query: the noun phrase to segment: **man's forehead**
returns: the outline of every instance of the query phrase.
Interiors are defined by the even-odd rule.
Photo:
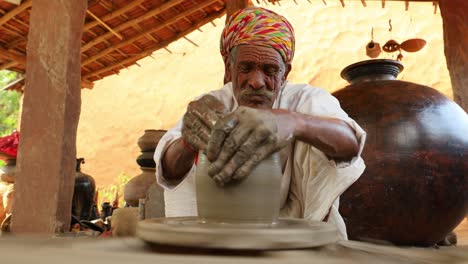
[[[272,48],[263,46],[255,45],[238,45],[236,49],[235,53],[239,62],[242,61],[250,61],[254,62],[259,60],[270,63],[279,63],[283,62],[282,57],[278,51]]]

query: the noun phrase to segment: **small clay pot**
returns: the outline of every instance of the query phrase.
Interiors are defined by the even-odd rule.
[[[165,130],[161,130],[147,129],[149,130],[145,130],[143,135],[138,139],[137,143],[140,148],[142,152],[154,151],[159,141],[162,137],[167,131]]]
[[[1,167],[0,168],[0,180],[4,182],[10,183],[14,183],[14,179],[16,175],[16,159],[9,159],[11,160],[7,160],[7,164],[5,166]]]
[[[212,178],[208,175],[207,170],[210,163],[202,152],[200,152],[196,172],[196,191],[198,215],[201,221],[208,222],[258,223],[263,224],[271,224],[277,222],[280,209],[280,189],[282,173],[280,157],[279,153],[274,153],[269,157],[258,164],[248,177],[240,181],[229,183],[222,187],[218,186]]]
[[[127,205],[133,207],[137,207],[139,204],[139,199],[146,198],[147,192],[150,186],[154,183],[156,179],[155,172],[155,168],[148,168],[142,167],[141,170],[143,171],[141,174],[134,177],[125,185],[124,194],[124,199]]]

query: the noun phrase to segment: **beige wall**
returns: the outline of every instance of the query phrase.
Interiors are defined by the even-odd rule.
[[[223,65],[218,49],[219,37],[224,21],[224,17],[215,21],[217,27],[208,24],[200,29],[204,32],[196,31],[187,37],[200,46],[196,47],[183,39],[170,45],[171,54],[163,50],[155,52],[152,58],[146,58],[138,62],[142,67],[133,66],[117,75],[109,77],[97,82],[93,90],[84,89],[82,93],[82,109],[78,131],[77,151],[79,157],[85,157],[86,162],[82,169],[94,177],[100,187],[113,183],[121,172],[133,176],[140,174],[135,159],[140,154],[136,142],[145,129],[168,129],[183,115],[185,107],[190,100],[201,93],[218,88],[222,85]],[[363,7],[360,1],[346,1],[346,8],[342,8],[338,1],[329,2],[327,6],[316,0],[311,5],[306,0],[301,0],[297,6],[291,1],[287,1],[280,6],[270,5],[268,7],[286,16],[296,29],[297,47],[293,70],[290,75],[290,81],[300,83],[308,83],[333,91],[347,84],[339,75],[342,68],[352,63],[367,59],[364,48],[370,39],[371,27],[374,27],[374,40],[382,44],[392,38],[400,42],[409,38],[424,38],[428,42],[426,47],[418,53],[406,53],[403,61],[405,68],[399,79],[420,83],[434,87],[451,97],[450,81],[443,51],[442,21],[439,12],[435,15],[432,3],[411,3],[409,11],[405,11],[404,2],[387,2],[387,7],[382,9],[379,2],[368,1],[368,7]],[[392,19],[393,31],[388,32],[388,19]],[[382,58],[395,58],[396,55],[385,54]]]

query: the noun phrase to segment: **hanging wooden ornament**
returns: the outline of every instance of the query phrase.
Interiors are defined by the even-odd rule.
[[[426,41],[423,39],[408,39],[400,44],[401,49],[402,49],[407,52],[416,52],[420,50],[426,45]]]

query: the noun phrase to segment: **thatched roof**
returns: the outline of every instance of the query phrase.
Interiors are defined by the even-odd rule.
[[[226,2],[234,0],[89,0],[87,14],[83,31],[81,53],[81,61],[82,87],[91,88],[93,82],[109,75],[116,74],[122,69],[130,66],[159,49],[166,48],[170,43],[184,37],[190,42],[186,35],[204,25],[223,15],[226,11]],[[26,49],[32,0],[0,0],[0,70],[7,69],[22,73],[26,70]],[[287,0],[256,0],[252,3],[269,2],[277,5]],[[314,1],[326,3],[337,0],[306,0],[310,2]],[[414,1],[438,3],[432,0],[410,0]],[[368,1],[381,1],[383,5],[390,0],[367,0]],[[15,83],[13,89],[17,89],[22,83]],[[360,1],[366,6],[366,0],[357,0],[353,1]],[[340,0],[344,7],[344,0]],[[298,0],[294,0],[297,4]]]

